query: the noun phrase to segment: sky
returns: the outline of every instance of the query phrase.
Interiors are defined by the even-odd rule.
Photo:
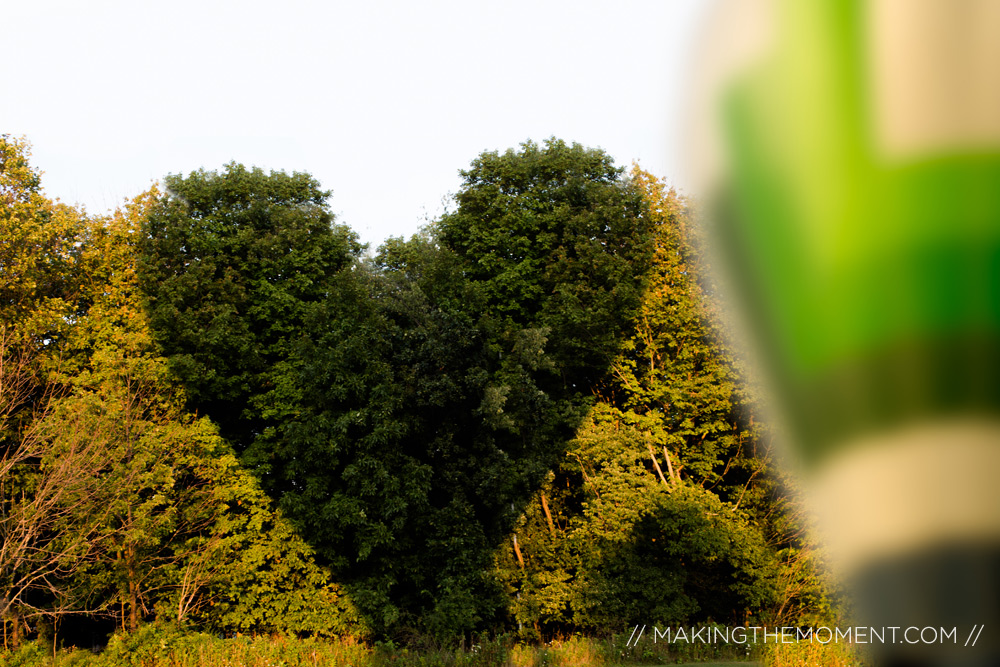
[[[484,150],[505,151],[529,139],[539,143],[552,136],[606,150],[622,167],[634,161],[677,187],[685,188],[680,156],[691,55],[709,8],[709,0],[592,0],[512,2],[269,1],[153,3],[135,0],[1,0],[5,54],[0,60],[0,132],[28,138],[47,196],[84,206],[90,214],[106,213],[168,174],[220,169],[231,160],[269,170],[307,171],[332,193],[330,209],[374,247],[389,236],[408,236],[441,214],[461,184],[460,171]]]

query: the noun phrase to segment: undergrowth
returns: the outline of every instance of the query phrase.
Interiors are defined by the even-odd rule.
[[[365,645],[347,638],[338,640],[269,636],[240,636],[224,638],[197,632],[179,630],[172,626],[150,624],[133,633],[116,633],[99,654],[85,649],[60,649],[54,652],[51,645],[40,641],[28,642],[15,651],[0,651],[0,665],[7,667],[246,667],[614,667],[626,665],[659,665],[727,661],[760,660],[765,667],[804,667],[809,664],[830,667],[858,667],[864,664],[850,647],[818,644],[770,645],[752,649],[747,645],[647,642],[634,646],[628,644],[628,634],[607,639],[575,637],[534,645],[518,643],[506,637],[474,639],[460,648],[429,648],[414,650],[387,642]]]

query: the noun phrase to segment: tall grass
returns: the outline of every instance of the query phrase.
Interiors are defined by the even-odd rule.
[[[152,624],[132,634],[116,634],[99,655],[83,649],[61,650],[53,655],[52,648],[39,642],[28,643],[15,652],[0,652],[0,665],[7,667],[441,667],[616,667],[624,665],[659,665],[761,659],[766,667],[801,667],[816,665],[827,667],[858,667],[864,664],[850,647],[836,644],[767,644],[754,649],[747,645],[692,643],[643,642],[636,646],[628,646],[628,634],[606,639],[573,637],[538,645],[519,644],[505,637],[476,640],[464,648],[412,650],[384,642],[369,646],[349,640],[304,639],[276,636],[223,638]]]
[[[761,655],[762,664],[766,667],[864,667],[870,664],[868,656],[860,647],[851,644],[833,643],[800,642],[787,644],[776,643],[767,644],[762,648]]]

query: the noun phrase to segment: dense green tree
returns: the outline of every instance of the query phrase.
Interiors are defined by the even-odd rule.
[[[471,280],[480,285],[491,312],[515,326],[548,329],[547,353],[558,365],[562,381],[581,388],[600,381],[629,328],[640,299],[651,246],[651,223],[641,195],[606,152],[549,138],[542,146],[526,141],[519,151],[484,152],[462,174],[464,182],[456,197],[458,209],[438,222],[438,240],[460,258],[462,269]]]
[[[222,173],[201,171],[165,177],[166,191],[151,210],[144,231],[140,269],[152,327],[176,377],[184,383],[190,407],[210,416],[236,446],[244,449],[273,419],[280,420],[291,408],[279,385],[311,306],[328,298],[329,280],[361,250],[354,233],[335,224],[326,201],[329,195],[308,175],[247,169],[233,162]]]
[[[503,538],[584,411],[591,381],[605,371],[638,303],[649,250],[649,222],[640,197],[605,153],[551,140],[542,148],[527,142],[520,152],[484,153],[465,174],[457,209],[422,236],[388,242],[374,262],[347,265],[357,248],[350,234],[332,228],[314,181],[300,175],[292,192],[321,214],[299,221],[302,207],[288,195],[285,175],[266,176],[231,164],[223,175],[200,173],[168,180],[169,193],[151,215],[143,265],[154,329],[191,395],[191,405],[214,417],[245,452],[243,456],[346,584],[379,629],[411,627],[443,636],[500,622],[502,598],[489,576],[491,551]],[[285,216],[287,227],[310,229],[272,244],[274,216]]]
[[[0,332],[0,502],[0,614],[18,639],[27,623],[42,618],[118,617],[122,626],[135,629],[140,622],[162,617],[223,631],[280,631],[325,634],[362,631],[355,613],[328,571],[316,565],[312,550],[274,508],[209,420],[184,412],[185,397],[153,339],[137,276],[138,246],[148,214],[163,197],[155,189],[136,198],[109,218],[90,218],[73,209],[53,205],[40,195],[39,180],[26,161],[26,145],[4,145],[8,180],[3,224],[4,300]]]
[[[441,641],[479,630],[518,627],[527,635],[618,629],[627,623],[794,618],[819,588],[787,501],[770,479],[768,442],[744,374],[720,334],[712,285],[683,200],[639,169],[626,176],[605,153],[556,140],[480,155],[464,174],[455,209],[410,240],[392,239],[366,260],[353,232],[333,223],[324,192],[308,174],[264,173],[231,163],[223,171],[174,176],[109,217],[95,218],[45,199],[23,140],[0,140],[0,534],[0,615],[20,634],[26,619],[70,613],[112,618],[128,629],[155,618],[220,632],[433,636]]]
[[[242,467],[227,445],[223,455],[215,457],[211,481],[214,491],[214,501],[224,508],[211,532],[185,545],[185,559],[179,562],[170,575],[175,587],[165,601],[168,618],[179,618],[182,611],[198,627],[218,632],[265,633],[277,632],[294,635],[367,637],[368,630],[356,607],[327,568],[317,564],[314,550],[282,513],[274,510],[272,501],[261,489],[255,477]]]
[[[418,237],[407,243],[392,243],[379,258],[382,267],[364,267],[343,276],[338,296],[318,316],[317,337],[303,350],[309,373],[302,379],[304,409],[268,450],[285,457],[283,499],[291,514],[309,523],[308,533],[355,587],[354,594],[382,628],[409,626],[443,636],[496,621],[502,599],[488,577],[491,548],[506,533],[519,505],[539,478],[565,423],[554,400],[538,388],[533,376],[545,367],[544,335],[534,329],[507,333],[480,309],[477,289],[462,278],[453,255]]]
[[[456,198],[459,208],[410,242],[391,241],[382,248],[374,268],[355,274],[369,289],[350,313],[341,311],[308,355],[329,387],[364,367],[353,404],[343,391],[306,391],[321,418],[311,423],[336,423],[338,438],[326,440],[338,457],[308,456],[309,466],[321,465],[331,499],[316,532],[339,558],[361,556],[349,571],[361,574],[376,606],[439,636],[501,623],[504,613],[497,583],[489,576],[491,551],[500,544],[582,415],[591,379],[603,373],[638,303],[649,247],[649,223],[640,197],[605,153],[550,139],[543,149],[529,142],[519,152],[485,153],[474,161]],[[301,480],[289,496],[311,499],[302,506],[316,507],[318,499]],[[305,442],[296,451],[316,451]]]
[[[579,466],[579,476],[586,476],[584,509],[578,516],[573,539],[581,555],[577,596],[578,624],[605,629],[650,618],[669,623],[711,620],[723,623],[741,623],[756,615],[759,620],[777,601],[778,561],[755,517],[700,485],[679,477],[670,478],[662,457],[649,451],[650,434],[644,427],[624,423],[616,410],[602,404],[582,427],[566,467]]]
[[[112,607],[117,599],[129,616],[122,623],[134,630],[139,622],[157,616],[181,622],[194,621],[216,630],[309,632],[323,634],[359,629],[356,616],[328,572],[315,564],[311,549],[272,505],[253,476],[239,465],[230,445],[220,438],[213,424],[184,412],[184,392],[169,372],[167,361],[154,341],[137,273],[142,230],[163,199],[155,189],[139,197],[109,219],[94,221],[80,251],[87,270],[88,309],[74,325],[71,349],[81,358],[69,380],[74,392],[61,403],[84,411],[84,418],[95,432],[110,434],[103,485],[117,489],[117,498],[104,503],[111,508],[106,525],[110,540],[118,544],[116,561],[98,563],[89,571],[88,591]]]
[[[775,488],[765,473],[770,461],[760,425],[755,423],[737,363],[725,346],[714,310],[713,293],[683,200],[645,172],[634,168],[629,179],[645,200],[646,214],[656,224],[654,259],[632,333],[620,347],[605,378],[593,387],[600,400],[580,425],[563,458],[554,465],[549,481],[515,526],[515,538],[498,557],[499,572],[508,587],[513,615],[524,631],[552,633],[580,627],[609,630],[631,623],[655,620],[670,623],[694,620],[743,621],[748,614],[764,614],[779,604],[779,547],[766,524],[764,500]]]

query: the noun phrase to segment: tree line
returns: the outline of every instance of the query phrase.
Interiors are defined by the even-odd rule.
[[[308,173],[266,172],[232,163],[220,170],[170,176],[111,215],[95,216],[45,197],[25,140],[4,135],[0,140],[0,610],[8,644],[36,634],[132,631],[154,618],[219,633],[259,632],[449,641],[478,632],[515,632],[530,639],[577,632],[608,633],[639,623],[778,621],[821,611],[828,601],[796,513],[774,476],[769,430],[758,418],[750,382],[724,341],[709,267],[688,202],[649,173],[619,168],[605,152],[555,140],[480,155],[468,166],[452,209],[410,239],[394,238],[371,250],[329,212],[329,194]]]

